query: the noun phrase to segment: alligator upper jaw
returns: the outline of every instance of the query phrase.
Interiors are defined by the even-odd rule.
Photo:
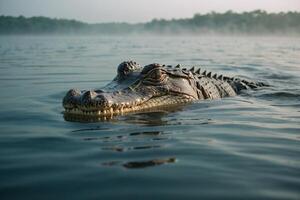
[[[119,104],[114,103],[110,103],[109,105],[105,104],[105,106],[102,105],[90,104],[90,106],[73,103],[78,99],[72,100],[72,104],[65,102],[63,105],[65,109],[64,115],[75,115],[91,117],[104,117],[118,115],[131,112],[137,112],[144,111],[152,109],[164,107],[165,108],[173,106],[178,104],[182,104],[196,100],[192,97],[187,95],[180,95],[182,96],[176,95],[177,96],[171,95],[163,95],[165,96],[160,96],[144,98],[137,98],[130,102]],[[79,98],[75,96],[74,98]]]

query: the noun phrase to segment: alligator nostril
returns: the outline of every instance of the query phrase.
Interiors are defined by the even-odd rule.
[[[82,99],[85,100],[90,100],[94,98],[94,97],[98,94],[93,91],[87,91],[82,95]]]
[[[79,96],[81,93],[79,90],[75,89],[71,89],[67,92],[66,97]]]
[[[69,90],[63,99],[63,106],[66,108],[71,108],[75,105],[77,100],[81,93],[79,90],[75,89],[70,89],[72,90]]]
[[[71,102],[74,98],[75,97],[80,96],[80,91],[75,89],[72,89],[68,91],[63,100],[63,104],[67,104]]]

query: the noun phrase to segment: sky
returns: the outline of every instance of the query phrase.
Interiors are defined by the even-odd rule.
[[[89,23],[112,22],[128,22],[133,23],[150,21],[155,18],[159,19],[186,18],[190,18],[196,13],[204,14],[212,11],[223,12],[230,10],[237,12],[250,11],[260,9],[270,12],[293,11],[300,11],[300,0],[0,0],[0,15],[6,15],[17,16],[22,15],[26,17],[37,16],[44,16],[54,18],[74,19]]]

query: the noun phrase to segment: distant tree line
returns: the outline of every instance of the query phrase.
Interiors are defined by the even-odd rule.
[[[87,24],[73,20],[56,19],[52,19],[45,17],[36,17],[26,18],[22,16],[17,17],[7,16],[0,16],[0,33],[3,34],[21,34],[26,33],[30,34],[39,33],[56,33],[71,32],[80,30],[84,29],[89,25]]]
[[[193,18],[165,20],[166,19],[155,19],[150,22],[137,24],[123,23],[108,23],[90,24],[74,20],[58,19],[53,19],[45,17],[36,17],[26,18],[22,16],[17,17],[7,16],[0,16],[0,34],[120,34],[143,33],[160,33],[176,34],[181,33],[204,34],[212,33],[229,34],[295,34],[300,35],[300,12],[294,12],[269,13],[260,10],[255,10],[257,11],[238,13],[228,11],[224,13],[219,13],[213,12],[206,14],[195,14]]]

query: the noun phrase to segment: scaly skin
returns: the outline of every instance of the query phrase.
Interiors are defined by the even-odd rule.
[[[110,116],[129,112],[149,110],[160,107],[166,107],[174,105],[186,103],[198,100],[209,99],[217,99],[229,96],[234,96],[244,89],[255,88],[266,85],[262,83],[256,83],[215,74],[208,73],[205,71],[201,73],[199,69],[195,71],[194,67],[188,70],[179,66],[168,66],[157,64],[151,64],[142,68],[136,62],[130,61],[122,62],[118,67],[118,73],[111,83],[98,90],[88,90],[80,91],[72,88],[66,95],[63,100],[63,105],[66,114],[94,117]]]

